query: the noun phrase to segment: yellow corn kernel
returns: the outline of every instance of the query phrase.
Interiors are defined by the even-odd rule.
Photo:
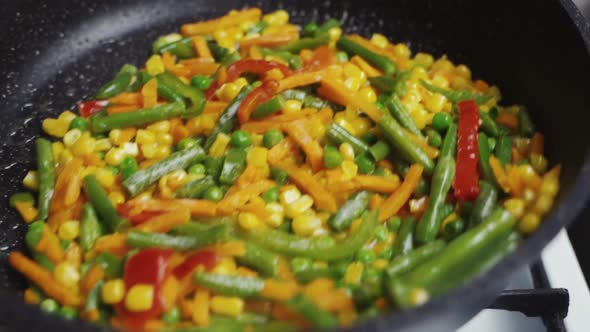
[[[80,279],[80,275],[76,267],[72,263],[65,261],[56,265],[53,272],[56,281],[62,285],[67,288],[71,288],[76,286]]]
[[[466,65],[462,64],[459,64],[455,69],[456,73],[460,76],[468,80],[471,80],[471,71]]]
[[[148,159],[152,159],[156,157],[156,156],[158,145],[157,143],[151,143],[147,144],[144,144],[140,146],[143,156]]]
[[[326,130],[326,126],[323,124],[321,120],[317,118],[314,118],[310,120],[309,133],[312,138],[317,139],[321,138],[321,137],[325,136]]]
[[[321,220],[317,216],[313,215],[301,214],[293,218],[292,226],[293,230],[296,235],[303,236],[309,236],[313,234],[315,230],[321,228],[322,224]]]
[[[125,298],[125,308],[132,312],[138,312],[145,311],[149,310],[152,306],[154,298],[154,286],[149,284],[136,284],[129,290]]]
[[[273,227],[277,227],[281,225],[283,221],[284,217],[284,209],[282,205],[277,202],[273,202],[266,204],[265,209],[268,213],[269,211],[270,216],[264,220],[266,224]]]
[[[238,88],[238,91],[242,89],[244,86],[248,85],[248,81],[245,78],[241,77],[237,79],[232,83]]]
[[[162,159],[168,157],[171,153],[172,151],[171,146],[161,145],[157,145],[157,147],[155,151],[155,155],[154,158],[158,159]]]
[[[328,30],[328,34],[330,38],[331,41],[336,41],[341,37],[342,33],[342,29],[339,27],[333,27]]]
[[[252,213],[248,212],[243,212],[238,215],[238,221],[239,223],[242,228],[249,231],[256,230],[264,228],[264,225],[256,215]]]
[[[419,103],[422,99],[422,94],[417,90],[419,89],[408,89],[402,100],[402,101],[408,108],[409,104],[414,104]]]
[[[522,233],[527,235],[532,233],[537,230],[540,225],[540,216],[534,213],[526,213],[518,224],[518,230]]]
[[[503,206],[512,214],[517,218],[521,218],[524,213],[525,204],[523,199],[517,198],[510,198],[503,203]]]
[[[122,279],[117,278],[112,280],[107,281],[103,286],[101,290],[101,297],[104,303],[109,304],[116,304],[123,300],[125,293],[125,285]]]
[[[348,62],[342,66],[343,74],[346,78],[355,78],[359,80],[359,84],[363,84],[366,79],[366,75],[359,67],[352,63]]]
[[[373,88],[369,87],[365,87],[361,89],[360,89],[356,96],[360,98],[366,102],[371,103],[371,104],[376,102],[377,100],[377,96]]]
[[[470,84],[470,82],[466,79],[460,76],[455,76],[451,78],[451,82],[450,83],[452,88],[461,90],[468,89]]]
[[[277,11],[264,15],[262,19],[265,22],[269,24],[267,25],[273,26],[278,25],[282,25],[287,23],[289,19],[289,15],[287,11],[283,10],[277,10]]]
[[[413,306],[417,306],[421,305],[425,303],[429,300],[430,296],[428,292],[425,289],[421,288],[414,288],[410,290],[409,296],[410,302]]]
[[[114,174],[109,170],[105,168],[98,168],[94,173],[95,176],[97,180],[105,189],[109,189],[112,188],[113,184],[114,184],[115,178]]]
[[[285,114],[297,112],[301,110],[302,108],[302,102],[297,100],[291,99],[290,99],[286,101],[282,110]]]
[[[108,149],[112,148],[112,145],[109,139],[108,138],[104,138],[102,139],[96,140],[95,145],[95,152],[100,152],[110,150]]]
[[[165,68],[164,64],[160,55],[152,55],[147,61],[145,65],[147,73],[153,76],[160,74],[165,72]]]
[[[267,159],[268,149],[263,147],[254,147],[248,151],[247,158],[247,163],[254,166],[259,167],[263,167],[267,166]]]
[[[124,159],[125,155],[124,151],[120,148],[111,148],[105,155],[105,156],[104,160],[110,165],[114,166],[118,166],[121,162]]]
[[[232,82],[228,83],[226,83],[221,86],[216,92],[217,97],[221,100],[225,102],[231,102],[239,92],[239,90],[240,90],[238,86]]]
[[[343,112],[339,112],[341,113],[338,113],[335,119],[335,122],[342,127],[347,131],[352,134],[352,135],[357,136],[357,133],[356,133],[354,128],[347,118],[343,115],[342,116],[338,116],[339,114],[343,114]]]
[[[348,160],[351,161],[355,160],[355,155],[354,148],[348,143],[341,143],[339,147],[339,151],[342,155],[344,160]]]
[[[43,130],[48,134],[55,137],[62,137],[65,135],[69,128],[69,124],[67,124],[63,121],[58,120],[58,119],[49,118],[44,120],[43,119],[42,126]]]
[[[40,302],[41,298],[40,294],[36,291],[31,288],[27,288],[25,291],[24,295],[24,299],[26,303],[31,304],[37,304]]]
[[[210,307],[212,312],[218,314],[232,317],[236,317],[242,313],[244,308],[244,299],[237,297],[213,296],[210,302]]]
[[[556,195],[559,189],[559,182],[557,178],[551,177],[547,177],[547,176],[542,180],[541,185],[539,190],[540,194],[550,196],[552,197]]]
[[[171,126],[170,121],[166,120],[162,120],[154,123],[145,128],[149,131],[156,133],[166,133],[170,131]]]
[[[445,57],[441,57],[434,62],[432,68],[433,71],[440,71],[444,72],[445,71],[452,71],[454,68],[454,64]]]
[[[355,136],[359,136],[362,135],[367,132],[370,128],[371,127],[371,123],[369,119],[362,117],[356,117],[348,122],[353,129],[352,134],[353,132]]]
[[[432,55],[425,53],[417,53],[414,58],[415,63],[423,66],[427,68],[428,68],[433,64],[434,60],[432,56]]]
[[[358,173],[358,167],[354,161],[350,160],[344,160],[341,165],[342,172],[343,174],[343,179],[341,180],[345,181],[349,180],[356,176]]]
[[[75,119],[77,116],[76,114],[70,111],[64,111],[58,116],[58,120],[61,121],[62,121],[69,127],[71,123],[71,121]]]
[[[379,258],[381,259],[377,259],[373,262],[372,266],[377,269],[382,270],[389,265],[389,261],[385,259]]]
[[[436,93],[435,93],[431,96],[426,98],[425,103],[425,107],[431,112],[436,113],[442,111],[444,106],[446,102],[446,97],[440,94]]]
[[[59,161],[58,161],[60,165],[64,165],[71,161],[74,157],[70,150],[66,149],[61,153]]]
[[[237,265],[234,259],[230,257],[225,257],[213,268],[212,273],[218,274],[231,275],[235,275],[237,272]]]
[[[355,285],[359,285],[361,280],[364,268],[364,265],[360,262],[353,262],[348,265],[348,266],[345,273],[344,280],[346,284]]]
[[[53,142],[52,144],[52,148],[54,159],[55,160],[59,160],[60,155],[64,150],[65,148],[63,143],[61,142]]]
[[[370,41],[372,44],[380,48],[386,48],[389,43],[388,39],[383,35],[378,33],[374,33],[371,38]]]
[[[38,190],[39,184],[39,179],[38,172],[36,171],[28,171],[24,178],[22,182],[25,187],[29,189],[34,191]]]
[[[358,91],[362,83],[361,82],[359,79],[353,77],[349,77],[344,81],[344,85],[350,90],[354,91]]]
[[[425,68],[421,66],[416,66],[411,70],[410,77],[411,80],[419,81],[420,79],[427,80],[429,79],[428,74]]]
[[[432,114],[429,114],[425,109],[421,108],[411,114],[412,117],[416,125],[419,129],[423,129],[427,124],[431,123],[432,119]]]
[[[76,156],[85,156],[90,154],[95,151],[96,144],[96,140],[87,132],[86,132],[72,145],[71,150],[72,154]]]
[[[171,134],[169,133],[158,133],[156,137],[156,141],[158,144],[171,145],[173,142],[173,138]]]
[[[156,141],[156,136],[153,132],[141,129],[140,128],[137,132],[135,142],[139,144],[148,144],[155,143]]]
[[[302,195],[300,198],[286,205],[285,213],[288,217],[293,218],[300,215],[304,213],[312,207],[314,202],[312,198],[308,195]]]
[[[108,197],[111,202],[114,206],[117,206],[125,202],[125,197],[122,192],[118,191],[113,191],[108,194]]]
[[[281,191],[279,198],[281,203],[285,206],[290,204],[296,201],[301,197],[301,193],[296,187],[292,186],[285,186],[286,189]]]
[[[121,145],[121,148],[126,156],[130,156],[135,157],[139,154],[139,149],[137,143],[133,142],[128,142]]]
[[[398,44],[394,46],[393,52],[396,57],[402,59],[407,59],[411,56],[411,52],[407,45],[403,43],[398,43]]]
[[[24,201],[22,202],[17,202],[15,206],[17,210],[25,222],[29,223],[33,221],[38,218],[38,211],[34,206],[32,201]]]
[[[243,31],[247,31],[255,24],[254,22],[250,20],[247,20],[241,23],[240,22],[240,27]]]
[[[219,133],[216,138],[209,151],[209,155],[213,157],[218,157],[223,156],[229,143],[231,138],[227,135],[223,133]]]
[[[60,226],[58,230],[58,235],[61,239],[66,240],[73,240],[78,237],[78,236],[80,232],[80,222],[76,220],[69,220],[64,222],[60,225]]]
[[[64,145],[67,147],[70,147],[74,145],[78,139],[82,136],[82,132],[78,129],[73,129],[66,132],[66,133],[63,138]]]
[[[540,215],[543,215],[549,211],[552,205],[553,201],[553,197],[545,194],[541,194],[538,199],[533,208],[533,211]]]
[[[119,145],[118,143],[122,132],[121,129],[114,129],[109,132],[109,139],[113,145]]]

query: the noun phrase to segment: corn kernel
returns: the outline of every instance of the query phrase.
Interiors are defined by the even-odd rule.
[[[288,114],[288,113],[292,113],[300,111],[302,108],[302,102],[297,100],[291,99],[290,99],[286,101],[284,106],[282,110],[284,114],[285,113]]]
[[[354,91],[358,91],[358,90],[362,84],[361,80],[359,78],[353,77],[349,77],[345,79],[344,84],[348,89]]]
[[[213,268],[212,273],[219,274],[229,275],[233,275],[237,273],[237,265],[234,259],[230,257],[225,257]]]
[[[227,135],[223,133],[219,133],[216,138],[209,151],[209,155],[213,157],[218,157],[223,156],[229,143],[231,138]]]
[[[154,286],[149,284],[136,284],[129,290],[125,298],[125,308],[132,312],[140,312],[149,310],[152,306],[154,298]]]
[[[365,87],[361,89],[360,89],[356,96],[360,98],[366,102],[372,104],[376,102],[377,100],[377,96],[373,88],[369,87]]]
[[[53,152],[54,160],[59,160],[60,155],[64,150],[65,148],[63,143],[61,142],[55,142],[53,143],[52,144],[52,150]]]
[[[271,26],[279,25],[283,25],[287,23],[289,19],[289,13],[284,10],[278,10],[276,11],[263,16],[262,20],[267,23]]]
[[[362,78],[366,79],[366,75],[359,67],[352,63],[348,62],[342,66],[343,74],[344,76],[348,78],[352,77],[357,79],[360,81],[364,79]]]
[[[286,190],[283,190],[280,194],[280,202],[284,205],[288,205],[296,201],[301,197],[301,193],[300,192],[297,188],[293,186],[289,186]]]
[[[104,303],[109,304],[116,304],[122,301],[125,295],[125,285],[122,279],[117,278],[112,280],[107,281],[103,286],[101,290],[101,297]]]
[[[266,203],[265,209],[268,213],[269,211],[270,216],[264,220],[269,226],[276,227],[280,226],[282,224],[284,216],[284,209],[282,205],[277,202],[272,202],[267,204]]]
[[[552,205],[553,201],[553,197],[545,194],[541,194],[533,208],[534,212],[535,212],[540,215],[543,215],[549,211]]]
[[[410,290],[409,297],[410,301],[413,306],[418,306],[423,304],[427,302],[430,298],[429,294],[425,289],[421,288],[414,288]]]
[[[414,60],[416,63],[425,67],[428,68],[433,65],[434,60],[432,56],[432,55],[425,53],[417,53],[414,58]]]
[[[60,226],[58,230],[58,235],[61,239],[66,240],[73,240],[78,237],[78,236],[80,232],[80,222],[76,220],[69,220],[64,222],[60,225]]]
[[[454,64],[445,57],[440,57],[442,58],[437,59],[433,64],[432,70],[435,71],[450,71],[454,69]]]
[[[292,227],[295,234],[301,236],[307,236],[312,235],[315,230],[321,228],[322,224],[321,220],[315,215],[310,215],[302,214],[295,217],[294,218],[292,223]]]
[[[77,116],[76,114],[70,111],[64,111],[58,116],[58,120],[61,121],[62,121],[69,127],[71,123],[71,121],[75,119]]]
[[[428,74],[425,68],[421,66],[416,66],[411,70],[410,77],[411,80],[419,81],[420,79],[424,80],[428,80],[429,79]]]
[[[339,147],[339,151],[342,155],[345,160],[353,161],[355,159],[355,155],[354,148],[348,143],[341,143]]]
[[[34,191],[38,190],[39,184],[39,179],[38,172],[36,171],[28,171],[24,178],[22,182],[25,187],[29,189]]]
[[[355,285],[356,285],[360,284],[364,268],[364,265],[360,262],[353,262],[348,265],[348,266],[345,273],[344,280],[346,284]]]
[[[343,112],[339,112],[335,118],[335,122],[342,127],[347,131],[352,134],[352,135],[357,136],[357,134],[353,126],[345,116],[337,116],[344,113]]]
[[[70,147],[74,145],[78,139],[82,136],[82,132],[78,129],[73,129],[66,132],[66,133],[63,138],[63,141],[66,147]]]
[[[371,38],[370,41],[372,44],[378,47],[383,49],[386,48],[389,43],[388,39],[383,35],[382,34],[374,33]]]
[[[221,86],[216,92],[217,97],[221,100],[225,102],[231,102],[239,92],[239,89],[237,85],[231,82],[230,83],[226,83]]]
[[[511,198],[507,200],[506,200],[503,205],[507,210],[517,218],[521,218],[524,213],[525,203],[524,205],[524,200],[517,198]]]
[[[86,132],[72,145],[71,150],[72,154],[76,156],[85,156],[90,154],[94,152],[96,144],[96,140],[90,136],[88,132]]]
[[[258,167],[265,167],[269,164],[267,164],[267,159],[268,149],[263,147],[254,147],[248,151],[247,156],[247,161],[248,165],[252,165]]]
[[[435,93],[431,96],[426,98],[425,105],[425,106],[429,111],[434,113],[441,112],[443,109],[444,105],[446,102],[446,97],[440,94],[436,93]]]
[[[157,151],[158,146],[157,143],[148,143],[150,144],[145,144],[141,145],[141,151],[144,157],[148,159],[152,159],[156,157]],[[121,155],[124,155],[123,151]],[[108,152],[107,155],[108,157]]]
[[[113,191],[108,194],[108,198],[114,206],[117,206],[125,202],[125,197],[122,192],[117,191]]]
[[[312,207],[314,202],[312,198],[308,195],[302,195],[300,198],[291,203],[287,204],[285,212],[288,217],[293,218],[304,213]]]
[[[540,191],[540,194],[550,196],[552,197],[556,195],[559,189],[559,183],[558,179],[550,177],[545,177],[542,181],[539,191]]]
[[[104,138],[102,139],[96,140],[95,144],[95,148],[94,151],[96,152],[100,152],[109,150],[113,146],[108,138]]]
[[[140,128],[137,132],[135,142],[139,144],[146,144],[155,143],[156,141],[156,136],[153,132],[141,129]]]
[[[356,163],[354,161],[350,160],[344,160],[341,165],[342,172],[343,174],[343,178],[342,180],[346,181],[351,179],[357,175],[358,173],[358,167]]]
[[[326,73],[326,76],[331,77],[332,77],[335,79],[339,79],[343,76],[343,72],[344,72],[343,68],[341,65],[333,64],[335,65],[331,65],[324,69]]]
[[[244,308],[244,299],[237,297],[214,296],[211,298],[210,307],[212,312],[218,314],[232,317],[236,317],[242,313]]]
[[[29,223],[37,219],[39,214],[38,210],[35,208],[32,201],[23,201],[21,202],[16,202],[16,206],[15,204],[16,209],[19,213],[25,222]]]
[[[31,304],[37,304],[39,303],[41,299],[41,295],[35,290],[31,288],[27,288],[25,291],[24,295],[24,299],[26,303]]]
[[[421,108],[411,114],[412,117],[417,126],[421,131],[427,124],[431,123],[432,119],[432,114],[429,114],[425,109]]]
[[[398,58],[403,59],[407,59],[410,57],[411,53],[411,52],[407,45],[403,43],[398,43],[400,44],[395,45],[393,51],[394,55]]]
[[[389,261],[385,259],[380,258],[380,259],[375,260],[372,265],[373,267],[377,269],[382,270],[389,265]]]
[[[369,119],[362,117],[356,117],[348,122],[353,129],[352,134],[353,132],[355,136],[359,136],[365,133],[370,129],[371,125],[371,123]]]
[[[451,88],[461,90],[468,89],[470,84],[468,80],[460,76],[455,76],[451,78]]]
[[[165,68],[164,64],[160,55],[152,55],[145,64],[147,73],[153,76],[160,74],[165,72]]]
[[[70,262],[65,261],[56,265],[53,272],[56,281],[62,285],[67,288],[71,288],[76,286],[80,279],[80,275],[76,267]]]
[[[449,84],[449,83],[446,77],[442,75],[435,75],[432,80],[431,83],[436,86],[442,88],[448,88]]]
[[[167,157],[171,154],[172,150],[171,151],[171,146],[161,145],[157,145],[157,147],[155,151],[155,155],[154,158],[158,159],[162,159]]]
[[[63,121],[61,121],[57,119],[48,118],[48,119],[43,120],[42,125],[43,130],[48,134],[55,137],[62,137],[65,135],[69,128],[69,124],[67,124]]]
[[[166,120],[162,120],[154,123],[145,128],[149,131],[156,133],[166,133],[170,131],[171,126],[170,121]]]
[[[118,166],[124,158],[125,156],[123,149],[119,148],[112,148],[106,153],[105,157],[105,161],[110,165],[114,166]]]
[[[109,138],[112,144],[114,145],[118,145],[119,139],[121,136],[122,131],[119,129],[114,129],[109,132]]]
[[[103,168],[98,168],[94,173],[95,176],[97,180],[101,185],[103,187],[106,189],[110,189],[113,185],[115,180],[115,177],[111,171],[107,169]]]
[[[243,212],[238,215],[238,221],[241,227],[249,231],[256,230],[264,228],[264,225],[255,214],[248,212]]]
[[[64,165],[71,161],[74,157],[70,150],[66,149],[60,155],[59,163],[60,165]]]
[[[457,74],[462,77],[468,80],[471,80],[471,72],[469,68],[465,65],[463,64],[459,64],[455,69]]]
[[[328,34],[330,38],[331,41],[336,41],[341,37],[342,33],[342,29],[339,27],[333,27],[328,30]]]
[[[532,233],[537,230],[540,224],[540,219],[539,215],[532,213],[526,213],[521,220],[518,225],[518,230],[522,233],[527,235]]]

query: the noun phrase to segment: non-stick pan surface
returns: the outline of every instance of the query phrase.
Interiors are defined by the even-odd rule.
[[[322,21],[329,16],[341,19],[346,30],[367,34],[379,31],[396,41],[409,41],[413,51],[427,51],[439,56],[446,54],[457,63],[467,63],[475,75],[501,87],[505,103],[515,102],[527,104],[540,130],[546,134],[546,147],[550,159],[563,164],[563,189],[555,208],[539,230],[490,272],[465,286],[414,310],[389,314],[354,327],[354,331],[444,331],[454,329],[487,305],[504,286],[513,271],[536,258],[543,247],[560,229],[573,221],[588,197],[590,190],[590,129],[588,79],[590,75],[590,59],[586,48],[590,40],[590,30],[570,0],[488,1],[456,0],[440,1],[398,0],[331,1],[293,0],[278,1],[182,0],[103,0],[99,1],[61,0],[42,2],[32,0],[16,1],[4,0],[0,12],[0,158],[0,321],[8,324],[12,330],[49,330],[70,331],[91,330],[89,326],[79,322],[68,322],[44,314],[22,301],[23,279],[7,267],[6,256],[11,250],[24,248],[22,242],[26,227],[7,205],[7,197],[20,188],[20,181],[28,168],[34,168],[33,140],[41,134],[40,120],[70,108],[78,101],[87,97],[114,74],[125,61],[140,65],[148,58],[151,43],[158,35],[177,30],[180,24],[220,15],[233,8],[260,6],[267,11],[279,8],[287,8],[295,22]]]

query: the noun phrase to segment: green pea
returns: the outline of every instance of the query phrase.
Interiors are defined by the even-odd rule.
[[[249,147],[252,143],[252,139],[251,135],[247,132],[243,130],[237,130],[232,134],[230,142],[234,147],[241,148],[245,148]]]
[[[373,267],[369,266],[363,270],[363,280],[372,280],[379,279],[381,276],[381,272],[377,269]]]
[[[185,138],[179,141],[177,145],[177,150],[185,150],[196,146],[197,144],[198,146],[198,142],[195,138],[189,137],[187,138]]]
[[[372,263],[376,258],[376,253],[369,249],[362,249],[357,252],[356,257],[357,260],[366,265]]]
[[[342,164],[343,160],[343,158],[339,151],[335,147],[331,146],[326,146],[324,151],[324,155],[323,158],[325,167],[331,169],[338,167]]]
[[[175,324],[179,322],[181,318],[181,312],[179,307],[178,306],[174,306],[167,312],[162,315],[162,319],[167,325],[171,325]]]
[[[434,116],[432,120],[432,127],[440,133],[444,133],[451,123],[452,119],[450,115],[448,113],[444,112],[439,112],[434,115]]]
[[[59,315],[63,317],[64,319],[69,320],[73,320],[77,318],[78,316],[78,312],[75,308],[64,306],[59,311]]]
[[[201,164],[194,164],[188,168],[188,173],[191,174],[198,175],[205,174],[206,170],[206,169],[205,165]]]
[[[277,186],[266,191],[262,194],[262,198],[263,198],[265,202],[269,203],[278,201],[279,197],[279,189]]]
[[[289,179],[288,173],[280,168],[272,167],[270,171],[271,172],[271,176],[275,182],[279,185],[283,185],[287,183]]]
[[[211,86],[212,80],[208,77],[204,75],[195,75],[191,80],[191,85],[201,90],[207,90]]]
[[[49,313],[53,313],[57,311],[59,309],[59,305],[55,300],[48,298],[41,301],[40,305],[40,309],[45,312]]]
[[[134,158],[130,156],[126,156],[121,162],[119,165],[119,170],[121,173],[121,178],[126,179],[133,174],[138,170],[138,164],[135,158]]]
[[[20,192],[14,194],[10,196],[9,200],[9,204],[11,208],[16,208],[16,203],[21,202],[33,202],[34,204],[34,196],[29,192]]]
[[[88,123],[87,122],[84,118],[80,117],[75,117],[70,123],[70,129],[78,129],[82,131],[85,131],[87,127]]]
[[[378,257],[383,259],[390,260],[393,256],[393,248],[391,247],[389,247],[385,249],[378,254]]]
[[[212,201],[216,202],[220,201],[223,197],[224,194],[222,189],[220,187],[216,186],[212,186],[206,190],[202,198]]]
[[[284,139],[284,137],[283,133],[279,130],[275,129],[271,129],[264,134],[263,139],[263,143],[265,147],[270,149]]]
[[[292,259],[290,263],[292,271],[297,274],[305,271],[310,269],[312,266],[313,262],[309,258],[301,257],[296,257]]]
[[[374,144],[378,141],[378,137],[376,135],[369,131],[366,131],[361,137],[361,139],[369,145],[373,145]]]
[[[359,172],[363,174],[370,174],[374,172],[375,170],[375,163],[370,157],[365,154],[362,154],[357,157],[356,157],[355,161],[358,167]]]
[[[378,242],[382,242],[386,240],[388,236],[389,231],[385,225],[379,225],[375,230],[375,238]]]
[[[345,62],[349,61],[349,58],[347,53],[342,51],[340,51],[336,53],[336,56],[337,62]]]
[[[401,218],[397,216],[392,216],[387,222],[387,227],[390,232],[397,232],[399,229],[401,225]]]
[[[428,143],[432,146],[437,148],[441,146],[443,141],[441,135],[436,131],[429,129],[426,132],[428,139]]]
[[[375,105],[381,110],[385,110],[385,106],[382,102],[378,100],[378,101],[375,102]]]
[[[312,36],[315,34],[319,27],[318,26],[316,23],[313,22],[308,24],[303,28],[302,34],[305,36]]]

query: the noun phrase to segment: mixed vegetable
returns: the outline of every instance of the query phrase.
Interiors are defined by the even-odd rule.
[[[120,329],[158,331],[287,331],[314,326],[324,328],[349,325],[391,309],[415,307],[483,272],[515,248],[521,238],[537,230],[559,189],[559,165],[550,170],[543,154],[544,136],[536,131],[524,106],[500,106],[500,90],[481,80],[472,80],[469,67],[423,53],[412,54],[405,43],[394,44],[378,33],[367,39],[356,34],[343,35],[337,19],[301,27],[289,23],[289,14],[282,10],[265,15],[254,8],[231,12],[221,18],[183,25],[180,33],[159,37],[153,44],[153,54],[141,69],[127,64],[91,98],[77,104],[78,114],[69,111],[43,121],[43,130],[55,140],[37,139],[37,169],[29,171],[22,182],[29,191],[12,195],[9,202],[29,225],[25,240],[29,254],[13,251],[8,262],[32,282],[24,293],[25,301],[68,319],[81,318],[96,324],[109,324]]]

